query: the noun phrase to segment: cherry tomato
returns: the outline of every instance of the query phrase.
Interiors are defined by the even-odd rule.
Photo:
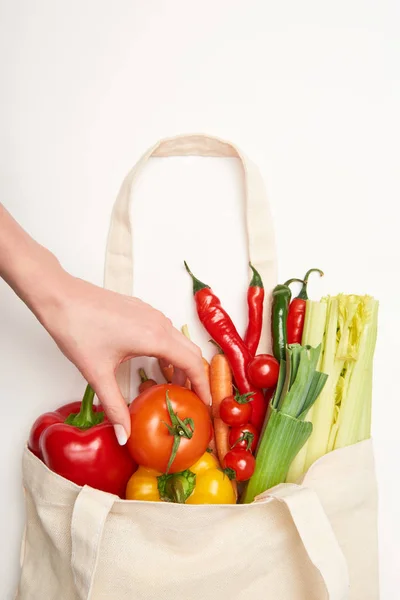
[[[239,395],[238,393],[233,396],[229,396],[223,399],[220,405],[220,418],[228,425],[232,427],[244,425],[249,422],[252,411],[251,402],[251,397],[249,394]]]
[[[229,444],[231,448],[241,448],[248,449],[254,454],[258,442],[259,434],[256,428],[250,423],[243,426],[231,428],[229,435]],[[252,435],[252,439],[249,449],[248,446]]]
[[[187,469],[192,465],[203,455],[207,448],[210,440],[211,422],[208,409],[200,399],[191,391],[185,388],[171,384],[164,384],[148,388],[133,401],[129,407],[131,418],[131,435],[128,441],[128,449],[137,464],[163,473],[167,471],[173,448],[174,438],[179,437],[179,445],[174,459],[169,469],[170,474]],[[172,416],[168,409],[167,398],[169,399]]]
[[[247,481],[253,474],[255,467],[255,459],[251,452],[242,448],[234,448],[227,453],[223,461],[223,465],[224,469],[230,469],[235,473],[235,477],[238,482],[243,481]]]
[[[271,388],[275,387],[277,383],[279,374],[279,362],[271,355],[265,354],[261,354],[254,357],[254,359],[249,363],[248,370],[248,376],[251,384],[260,389]]]

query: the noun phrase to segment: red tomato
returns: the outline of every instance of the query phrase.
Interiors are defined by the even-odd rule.
[[[271,355],[265,354],[261,354],[254,357],[254,358],[249,364],[247,373],[250,381],[254,386],[260,389],[271,388],[275,387],[277,383],[279,374],[279,362]]]
[[[247,425],[236,427],[231,428],[229,435],[229,444],[231,448],[240,448],[249,449],[253,454],[256,449],[258,441],[259,434],[256,428],[249,422]],[[248,448],[248,442],[252,435],[253,437],[250,448]],[[239,441],[241,437],[245,438]]]
[[[169,470],[170,473],[178,472],[186,469],[193,465],[206,451],[210,440],[211,422],[208,409],[200,399],[191,391],[186,388],[171,384],[162,384],[147,389],[132,402],[129,408],[131,416],[131,435],[128,441],[128,447],[131,454],[137,464],[161,472],[166,472],[173,448],[174,436],[169,428],[175,426],[167,407],[167,393],[169,398],[173,413],[178,417],[192,437],[187,437],[181,426],[177,425],[176,433],[179,437],[179,445],[176,456]],[[193,429],[191,423],[186,420],[191,418],[193,422]]]
[[[220,405],[220,418],[228,425],[232,427],[244,425],[250,420],[252,409],[250,402],[251,398],[247,394],[243,395],[235,394],[235,396],[229,396],[223,399]]]
[[[234,449],[229,451],[225,456],[223,463],[224,469],[231,469],[235,474],[236,481],[247,481],[253,474],[255,467],[255,459],[251,452],[242,448]]]

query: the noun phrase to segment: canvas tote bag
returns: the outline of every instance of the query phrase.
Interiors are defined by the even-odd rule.
[[[260,495],[252,505],[191,506],[121,500],[114,496],[85,486],[81,488],[52,472],[25,447],[23,460],[23,481],[26,503],[26,527],[21,553],[22,572],[16,598],[20,600],[216,600],[374,600],[378,599],[376,508],[376,487],[371,440],[326,455],[311,467],[301,485],[282,484]],[[275,285],[276,265],[272,224],[261,178],[256,168],[235,145],[212,137],[192,135],[163,140],[150,149],[126,177],[113,209],[105,265],[105,287],[127,294],[132,293],[132,235],[129,210],[136,177],[151,155],[159,157],[193,155],[237,158],[242,163],[245,183],[245,199],[250,260],[262,274],[267,292]],[[125,397],[130,399],[128,363],[119,371],[119,382]],[[260,350],[267,350],[267,331],[264,332]]]

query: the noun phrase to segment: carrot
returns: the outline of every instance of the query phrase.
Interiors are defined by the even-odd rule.
[[[172,364],[170,364],[168,360],[164,359],[159,359],[158,363],[165,379],[168,383],[171,383],[174,370],[174,368]]]
[[[220,353],[216,353],[212,358],[210,366],[210,383],[212,399],[212,409],[214,418],[220,418],[219,410],[223,399],[232,394],[232,376],[230,367],[226,356]]]
[[[174,365],[170,364],[168,360],[163,359],[159,359],[159,365],[164,377],[167,382],[171,383],[173,378],[174,372]],[[209,373],[209,364],[205,358],[203,358],[203,362],[208,382],[210,378]],[[184,335],[190,340],[191,339],[187,325],[184,325],[181,330]],[[191,390],[191,382],[187,378],[183,385],[187,388]]]
[[[221,465],[225,455],[229,452],[230,448],[228,440],[229,438],[229,426],[223,422],[221,418],[214,418],[214,433],[217,453],[219,461]]]
[[[229,436],[229,426],[224,423],[220,417],[219,411],[222,400],[226,397],[232,394],[232,376],[230,367],[227,358],[222,354],[217,354],[211,359],[210,370],[210,383],[212,399],[212,414],[214,421],[214,428],[217,452],[219,460],[221,464],[226,454],[230,449],[228,440]]]
[[[210,384],[210,365],[207,360],[203,357],[202,359],[206,377],[209,384]]]

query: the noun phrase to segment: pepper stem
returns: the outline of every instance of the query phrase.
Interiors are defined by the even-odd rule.
[[[305,283],[304,280],[302,280],[297,278],[293,278],[288,280],[283,284],[283,285],[287,287],[291,285],[291,283],[297,282],[300,283],[304,284]]]
[[[187,271],[192,278],[193,284],[193,294],[195,295],[199,290],[211,287],[206,284],[205,284],[196,278],[191,271],[186,261],[184,261],[184,265]]]
[[[315,268],[313,268],[308,271],[307,272],[304,278],[304,282],[299,294],[297,298],[305,300],[308,300],[307,287],[309,276],[312,272],[317,272],[319,273],[321,277],[325,275],[324,274],[322,270]]]
[[[148,379],[147,375],[144,369],[142,368],[140,368],[138,372],[139,372],[140,380],[141,378],[141,383],[144,383],[149,380]]]
[[[259,273],[253,266],[250,261],[249,265],[253,273],[253,276],[250,282],[249,287],[258,287],[263,288],[263,282],[260,274]]]
[[[223,355],[224,353],[220,345],[212,339],[210,339],[209,342],[210,343],[214,345],[217,348],[218,354],[222,354]]]
[[[88,383],[82,401],[80,411],[79,413],[73,413],[69,415],[65,421],[65,423],[79,428],[84,430],[90,428],[95,425],[102,423],[104,419],[104,412],[95,412],[93,409],[93,402],[95,393],[91,386]]]
[[[188,469],[179,473],[171,474],[163,474],[157,478],[159,494],[162,500],[169,502],[184,504],[193,492],[195,488],[196,480],[196,475]]]
[[[171,425],[164,422],[169,431],[170,435],[174,437],[171,453],[166,470],[167,475],[176,457],[180,444],[181,438],[191,439],[195,428],[193,419],[189,418],[182,420],[179,417],[173,410],[167,389],[166,394],[166,401],[168,413],[171,420]]]
[[[181,331],[184,336],[189,340],[191,340],[188,325],[186,324],[182,326]]]

